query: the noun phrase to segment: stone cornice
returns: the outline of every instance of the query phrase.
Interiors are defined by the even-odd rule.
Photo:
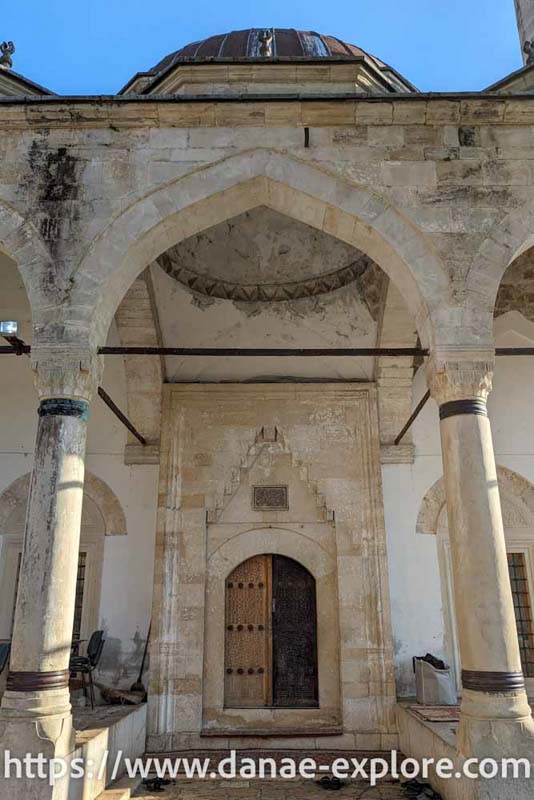
[[[260,96],[226,97],[194,96],[183,97],[139,96],[17,97],[0,98],[0,128],[7,129],[63,128],[76,129],[110,127],[126,128],[145,127],[236,127],[253,125],[259,127],[370,125],[534,125],[534,95],[447,94],[432,95],[416,93],[391,97],[351,95],[291,96]]]

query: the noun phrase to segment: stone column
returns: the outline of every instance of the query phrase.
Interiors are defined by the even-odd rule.
[[[472,756],[516,755],[520,740],[530,750],[534,741],[528,742],[532,724],[522,671],[508,567],[495,461],[486,401],[491,388],[493,365],[492,354],[477,358],[469,353],[431,358],[428,367],[428,383],[433,396],[439,405],[442,451],[454,581],[456,610],[462,667],[463,696],[458,741],[460,754]]]
[[[9,673],[0,713],[0,743],[15,756],[43,753],[47,758],[64,756],[73,750],[73,743],[68,669],[73,622],[83,491],[85,447],[89,401],[95,389],[98,363],[97,357],[71,356],[68,361],[40,351],[35,347],[34,363],[39,400],[37,434],[16,606]],[[49,787],[47,781],[12,779],[7,788],[10,798],[63,798],[64,786]]]

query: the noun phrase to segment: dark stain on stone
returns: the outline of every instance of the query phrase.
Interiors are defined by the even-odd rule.
[[[78,166],[77,160],[66,146],[51,148],[46,136],[34,140],[29,151],[29,161],[30,173],[27,181],[32,183],[32,192],[37,199],[36,218],[43,239],[48,242],[52,255],[57,256],[62,238],[73,235],[73,226],[78,220],[77,200],[79,195]]]
[[[487,186],[455,185],[440,187],[439,191],[421,192],[419,194],[421,201],[431,205],[448,205],[454,202],[457,206],[463,203],[470,206],[475,204],[483,208],[511,210],[520,206],[522,201],[513,195],[509,187]]]
[[[53,150],[43,147],[43,142],[33,141],[29,154],[30,166],[33,174],[37,181],[39,203],[60,202],[77,199],[78,191],[78,186],[76,170],[76,159],[69,153],[68,148],[64,146]]]
[[[474,126],[461,126],[458,131],[459,139],[459,145],[466,147],[471,147],[476,146],[476,130]]]

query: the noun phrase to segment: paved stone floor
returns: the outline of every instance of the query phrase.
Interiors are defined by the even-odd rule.
[[[190,780],[179,779],[172,785],[166,786],[163,792],[152,792],[142,785],[134,794],[135,798],[170,800],[326,800],[338,798],[344,800],[407,800],[407,795],[402,791],[399,783],[389,782],[382,782],[377,786],[372,788],[360,781],[347,781],[344,787],[338,791],[327,791],[319,786],[312,780],[266,780],[262,781],[252,780],[248,781],[238,780]]]

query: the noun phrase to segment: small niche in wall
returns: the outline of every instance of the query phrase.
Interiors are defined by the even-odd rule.
[[[253,486],[253,509],[259,511],[289,509],[288,486]]]

